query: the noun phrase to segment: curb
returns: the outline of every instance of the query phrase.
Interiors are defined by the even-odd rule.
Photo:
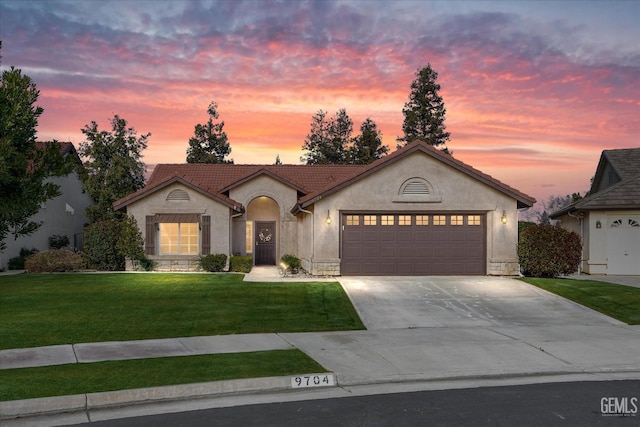
[[[291,390],[293,375],[288,376],[256,378],[210,382],[126,390],[40,398],[0,402],[0,421],[26,417],[86,411],[169,401],[173,401],[247,393],[246,394]],[[335,385],[323,387],[337,387],[337,377]]]
[[[292,381],[295,375],[220,381],[125,390],[20,400],[0,402],[0,422],[42,416],[47,416],[76,413],[88,413],[92,411],[130,407],[151,404],[210,398],[214,397],[267,394],[273,392],[308,391],[322,389],[349,389],[366,386],[389,386],[445,383],[450,385],[445,388],[451,388],[451,383],[470,381],[499,381],[540,379],[544,382],[565,381],[579,381],[587,379],[614,380],[617,375],[623,375],[625,379],[633,378],[640,379],[640,370],[631,366],[618,369],[572,370],[565,370],[542,372],[525,372],[448,375],[436,376],[415,376],[411,379],[407,378],[380,377],[376,380],[345,376],[340,383],[335,372],[316,374],[300,374],[301,377],[330,374],[334,377],[334,384],[318,387],[299,389],[292,388]]]

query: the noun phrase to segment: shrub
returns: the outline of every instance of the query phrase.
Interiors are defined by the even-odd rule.
[[[88,267],[103,270],[111,271],[124,270],[125,266],[125,256],[118,251],[118,242],[119,238],[120,222],[116,220],[106,220],[93,223],[85,227],[84,232],[84,251]]]
[[[118,239],[116,243],[116,248],[119,254],[132,260],[138,260],[142,264],[146,257],[144,251],[144,241],[141,233],[138,227],[137,222],[134,217],[129,215],[123,218],[118,224]]]
[[[229,264],[229,271],[233,272],[237,272],[248,273],[252,270],[253,260],[251,256],[231,256]]]
[[[61,249],[66,247],[69,246],[70,242],[68,236],[64,235],[57,235],[57,234],[49,237],[48,241],[49,243],[49,247],[52,249]]]
[[[201,268],[206,271],[211,272],[221,272],[225,270],[227,259],[227,255],[223,254],[209,254],[200,257],[199,262]]]
[[[578,270],[582,254],[582,245],[580,237],[577,233],[553,225],[535,225],[526,228],[522,231],[518,245],[518,252],[519,260],[523,274],[535,277],[555,277],[574,273]]]
[[[84,267],[84,262],[81,256],[70,251],[62,249],[54,249],[37,253],[28,257],[25,263],[25,270],[29,273],[43,273],[77,271]]]
[[[144,271],[153,271],[155,267],[156,263],[155,261],[150,259],[143,255],[138,261],[139,261],[140,265]]]
[[[8,264],[8,270],[25,270],[25,262],[28,257],[34,254],[38,253],[38,250],[34,248],[30,250],[26,248],[22,248],[20,251],[19,256],[9,259]]]
[[[302,267],[301,260],[295,256],[290,254],[286,254],[281,257],[281,262],[285,264],[288,271],[294,274],[296,274]]]

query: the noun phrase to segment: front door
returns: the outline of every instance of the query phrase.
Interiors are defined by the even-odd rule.
[[[255,265],[276,265],[276,241],[275,222],[256,222],[255,233]]]

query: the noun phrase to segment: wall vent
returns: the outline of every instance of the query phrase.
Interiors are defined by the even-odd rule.
[[[411,180],[405,185],[402,191],[402,195],[408,196],[415,195],[429,195],[430,193],[429,189],[427,185],[424,181],[420,180]]]
[[[170,192],[166,199],[168,201],[189,201],[190,199],[188,194],[185,190],[177,189]]]

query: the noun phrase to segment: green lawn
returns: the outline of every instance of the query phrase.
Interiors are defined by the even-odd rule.
[[[596,281],[585,280],[563,279],[523,278],[521,280],[600,312],[606,315],[631,325],[640,325],[640,288],[631,287]]]
[[[75,274],[16,275],[0,277],[0,349],[20,348],[73,343],[130,340],[190,336],[275,332],[319,331],[365,329],[339,282],[270,283],[243,282],[240,274],[141,274],[129,273],[107,274]]]
[[[0,371],[0,401],[16,400],[52,396],[80,394],[129,389],[152,387],[245,378],[251,378],[325,372],[324,368],[298,350],[278,350],[274,351],[161,358],[64,365],[6,370]]]

